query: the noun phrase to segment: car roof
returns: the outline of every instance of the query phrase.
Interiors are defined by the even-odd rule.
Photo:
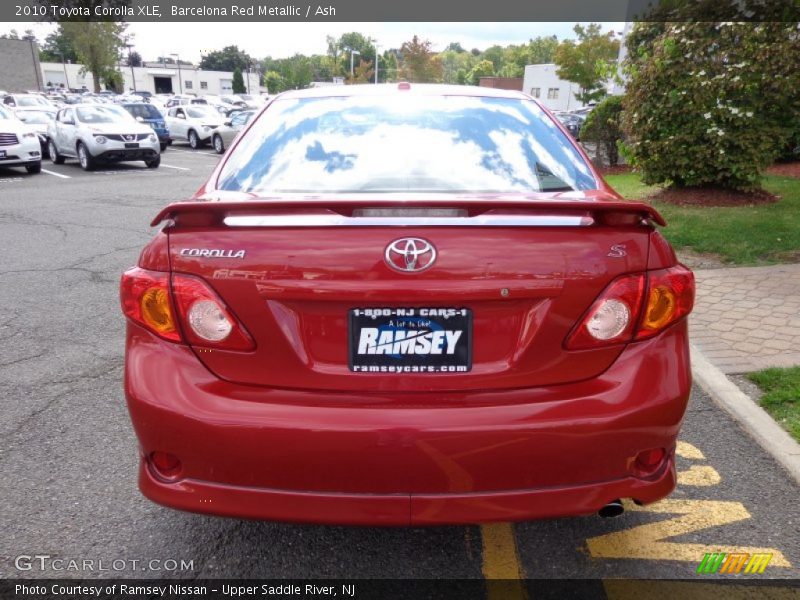
[[[335,85],[288,91],[282,93],[278,96],[283,99],[358,96],[383,96],[395,94],[405,94],[431,96],[463,96],[520,99],[531,99],[520,91],[485,87],[437,84],[393,83],[385,84]]]

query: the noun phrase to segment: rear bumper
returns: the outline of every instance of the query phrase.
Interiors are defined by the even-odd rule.
[[[189,348],[164,342],[129,323],[126,362],[126,396],[142,454],[139,484],[143,493],[157,503],[184,510],[229,516],[302,522],[409,525],[519,520],[594,513],[614,498],[631,498],[647,504],[667,496],[675,487],[674,446],[691,388],[685,321],[652,340],[627,346],[613,366],[597,378],[573,384],[497,392],[336,394],[238,385],[217,379],[205,369]],[[184,465],[178,481],[168,482],[156,475],[146,457],[155,450],[177,455]],[[669,457],[653,475],[639,478],[631,469],[635,455],[650,448],[667,448]]]

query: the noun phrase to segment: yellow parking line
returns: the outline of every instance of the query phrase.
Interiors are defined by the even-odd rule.
[[[527,600],[527,594],[522,581],[523,575],[512,525],[508,523],[496,523],[481,526],[483,556],[482,573],[487,580],[506,580],[500,585],[489,581],[487,586],[489,599]]]

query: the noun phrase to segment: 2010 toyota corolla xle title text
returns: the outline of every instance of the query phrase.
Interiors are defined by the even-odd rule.
[[[192,200],[168,205],[152,221],[164,225],[121,281],[122,308],[127,318],[125,391],[141,454],[139,488],[152,501],[185,510],[240,517],[303,522],[407,525],[519,520],[613,511],[619,498],[649,503],[667,496],[675,486],[674,448],[691,389],[686,318],[693,306],[694,280],[656,228],[665,222],[650,205],[623,201],[598,175],[583,152],[546,110],[524,94],[499,89],[401,84],[310,89],[281,94],[255,116]]]

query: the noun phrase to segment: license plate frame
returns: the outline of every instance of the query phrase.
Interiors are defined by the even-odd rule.
[[[465,307],[356,307],[348,310],[348,364],[350,372],[363,373],[444,374],[464,374],[472,371],[473,335],[473,311]]]

